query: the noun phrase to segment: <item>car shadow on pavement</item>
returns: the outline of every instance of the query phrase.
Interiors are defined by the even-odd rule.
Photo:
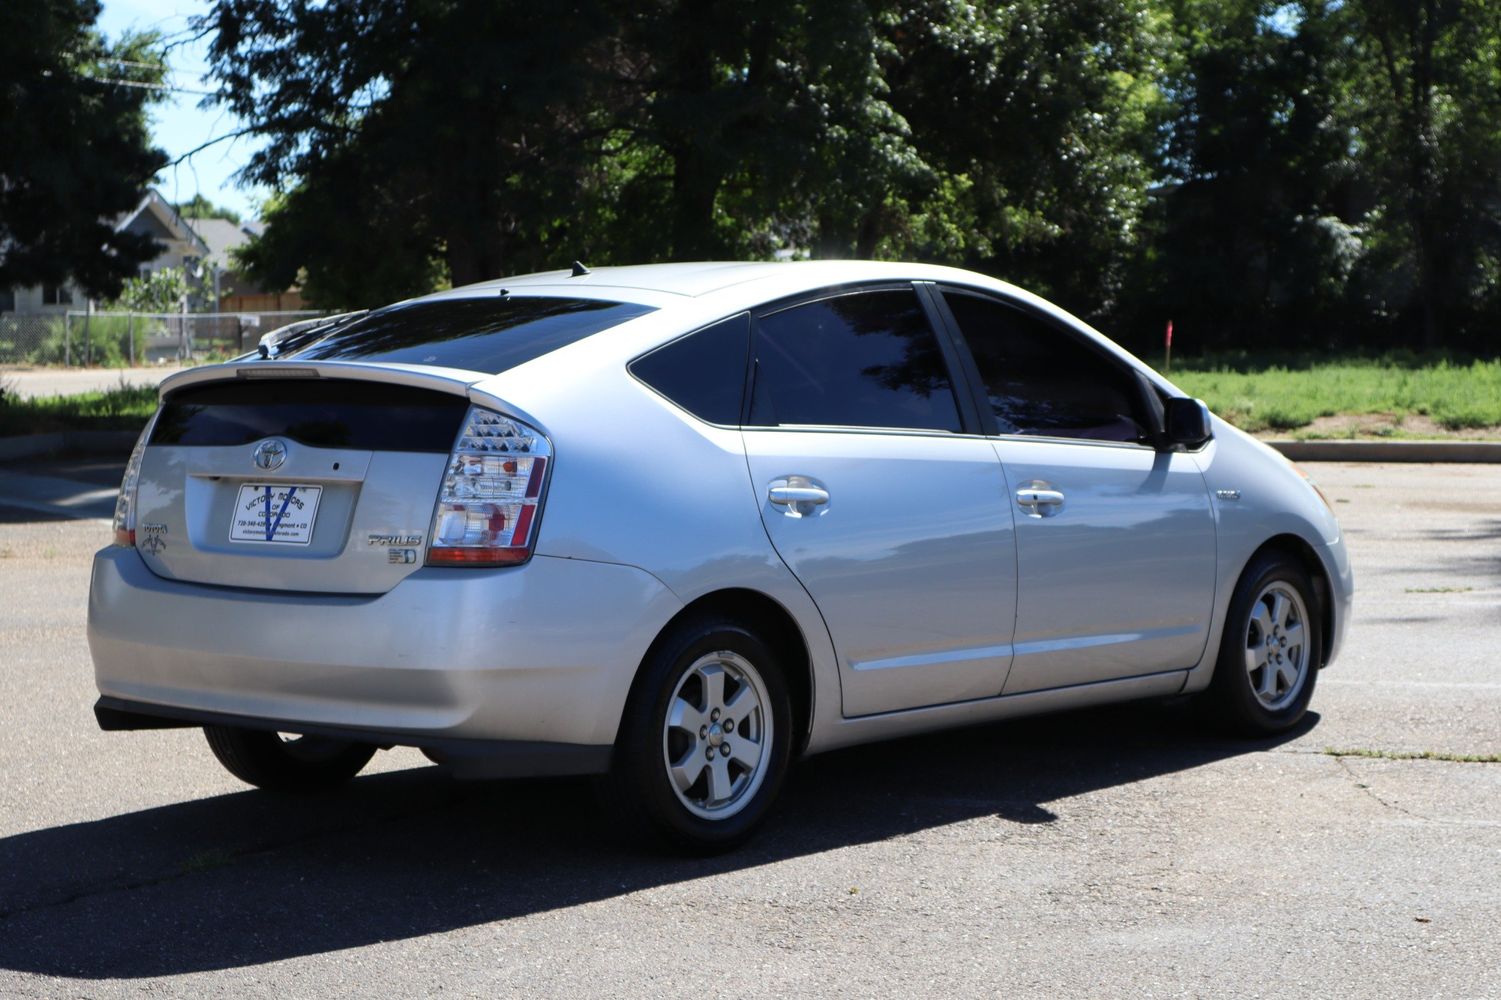
[[[986,817],[1007,825],[1058,822],[1048,803],[1272,748],[1309,731],[1319,718],[1311,713],[1297,730],[1274,741],[1231,741],[1210,734],[1182,704],[1145,703],[967,729],[814,756],[792,772],[777,811],[755,840],[736,852],[708,859],[653,855],[619,842],[587,779],[457,784],[435,766],[369,776],[320,799],[246,791],[0,838],[0,969],[88,979],[152,977],[248,966],[491,923]]]

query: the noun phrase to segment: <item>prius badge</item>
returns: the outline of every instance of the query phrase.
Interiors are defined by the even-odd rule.
[[[284,462],[287,452],[285,443],[277,439],[266,439],[257,444],[253,452],[253,462],[256,468],[263,471],[271,471],[280,467]]]

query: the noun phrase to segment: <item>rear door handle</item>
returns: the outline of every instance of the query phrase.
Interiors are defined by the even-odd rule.
[[[1037,517],[1053,516],[1062,509],[1065,499],[1064,493],[1053,489],[1034,487],[1024,487],[1016,491],[1016,503],[1028,512],[1028,516]]]
[[[788,476],[773,481],[767,490],[768,501],[782,508],[783,515],[794,518],[802,518],[824,513],[831,497],[828,491],[807,477],[801,476]]]
[[[829,493],[824,489],[808,486],[772,486],[768,492],[768,498],[772,503],[782,505],[805,504],[819,505],[827,503],[829,499]]]

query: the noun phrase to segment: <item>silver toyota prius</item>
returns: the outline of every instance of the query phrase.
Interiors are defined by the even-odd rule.
[[[1228,727],[1248,735],[1282,732],[1298,722],[1348,623],[1354,582],[1339,527],[1322,494],[1293,466],[1072,316],[1013,286],[967,271],[889,262],[687,264],[564,270],[485,283],[268,333],[254,355],[173,375],[127,464],[110,545],[94,559],[88,627],[104,730],[202,726],[213,754],[236,776],[261,788],[318,790],[351,779],[381,747],[414,746],[461,777],[596,774],[629,829],[682,848],[711,851],[741,842],[765,816],[796,756],[923,731],[1130,699],[1192,695]]]

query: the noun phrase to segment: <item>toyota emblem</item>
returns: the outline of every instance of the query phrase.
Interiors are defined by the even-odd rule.
[[[284,462],[287,452],[287,447],[282,441],[275,439],[266,439],[257,444],[253,452],[253,462],[256,468],[263,471],[271,471],[280,467]]]

